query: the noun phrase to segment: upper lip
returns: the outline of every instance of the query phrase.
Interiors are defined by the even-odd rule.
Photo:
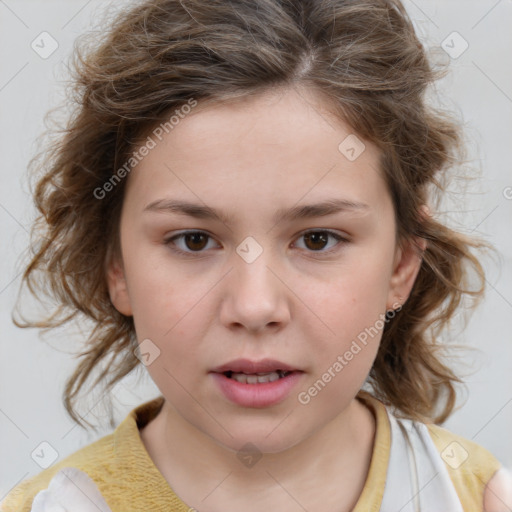
[[[243,373],[250,374],[271,372],[279,370],[286,371],[297,371],[297,369],[285,363],[271,359],[265,359],[258,361],[254,361],[247,359],[236,359],[213,369],[212,372],[219,373],[223,373],[229,371],[237,373]]]

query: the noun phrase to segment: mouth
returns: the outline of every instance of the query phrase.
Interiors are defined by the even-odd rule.
[[[236,380],[238,382],[244,384],[262,384],[276,381],[290,375],[294,371],[277,370],[277,371],[253,373],[236,372],[229,370],[221,373],[227,377],[227,378]]]
[[[244,384],[253,384],[273,382],[286,377],[292,373],[304,373],[296,367],[295,367],[281,361],[266,358],[258,361],[247,359],[236,359],[215,368],[211,372],[221,374],[228,378]]]
[[[285,400],[299,384],[305,372],[279,361],[267,359],[258,361],[253,361],[246,359],[239,359],[213,369],[211,373],[216,387],[229,401],[239,406],[251,408],[264,408],[276,405]]]

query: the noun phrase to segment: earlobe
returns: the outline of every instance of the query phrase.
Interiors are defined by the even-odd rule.
[[[107,282],[111,301],[115,308],[121,313],[126,316],[130,316],[133,315],[129,297],[124,269],[121,263],[117,260],[112,262],[108,265],[107,272]]]

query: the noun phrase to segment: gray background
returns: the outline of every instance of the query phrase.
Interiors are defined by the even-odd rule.
[[[107,2],[76,0],[0,0],[0,219],[1,233],[0,256],[0,324],[1,328],[0,411],[0,499],[22,479],[37,474],[52,455],[61,458],[110,431],[108,424],[96,432],[85,432],[69,421],[61,401],[62,385],[76,363],[70,354],[81,338],[80,333],[58,330],[40,339],[36,331],[15,328],[10,319],[20,280],[21,256],[28,243],[28,231],[34,214],[25,173],[27,164],[37,149],[36,138],[44,129],[43,119],[46,112],[62,100],[62,90],[57,82],[65,75],[65,62],[77,36],[93,27]],[[405,4],[425,44],[434,48],[450,62],[450,74],[438,84],[431,100],[453,111],[465,123],[472,168],[481,169],[481,177],[475,180],[464,196],[462,183],[454,182],[443,208],[443,219],[462,232],[481,235],[497,247],[500,258],[483,260],[487,271],[488,291],[484,302],[471,318],[465,331],[455,325],[445,338],[479,350],[465,353],[457,367],[466,372],[467,392],[461,395],[461,408],[445,423],[445,427],[488,448],[508,467],[512,467],[512,237],[510,229],[512,217],[512,173],[510,168],[512,139],[512,69],[509,64],[512,45],[512,0],[452,0],[446,1],[406,0]],[[120,421],[135,406],[157,395],[158,391],[142,369],[115,387],[116,420]],[[58,42],[58,49],[49,58],[42,58],[30,45],[44,30]],[[105,417],[98,397],[90,397],[82,413],[93,422]],[[450,57],[439,47],[445,39],[452,52],[461,51],[463,42],[453,31],[458,32],[470,46],[457,58]],[[129,3],[117,0],[114,5],[125,6]]]

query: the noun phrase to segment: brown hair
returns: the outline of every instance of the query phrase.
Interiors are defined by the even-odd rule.
[[[90,424],[75,411],[78,393],[92,375],[101,367],[92,388],[102,381],[107,391],[140,363],[132,351],[137,346],[132,318],[121,315],[110,302],[106,278],[106,264],[119,250],[118,227],[126,179],[118,180],[102,199],[95,192],[110,180],[123,163],[128,161],[138,141],[193,98],[201,105],[254,95],[275,87],[300,85],[316,90],[360,137],[376,144],[382,152],[381,168],[394,203],[399,243],[420,236],[428,241],[421,268],[408,301],[385,326],[379,351],[369,378],[374,395],[409,418],[443,422],[455,407],[457,375],[442,361],[438,335],[448,324],[466,293],[479,300],[484,292],[484,271],[471,249],[489,245],[458,233],[429,216],[420,216],[420,207],[441,190],[447,171],[462,159],[463,145],[458,125],[442,111],[426,104],[426,88],[444,74],[432,66],[400,1],[389,0],[146,0],[117,15],[100,41],[94,32],[94,43],[76,48],[72,68],[74,109],[59,139],[51,144],[42,161],[35,158],[30,164],[43,171],[33,194],[40,216],[32,229],[32,258],[22,278],[33,294],[45,293],[58,302],[52,316],[41,321],[14,321],[20,327],[54,328],[82,316],[94,325],[75,371],[66,384],[63,397],[68,414],[79,424]],[[475,291],[468,288],[471,269],[475,271],[480,285]]]

